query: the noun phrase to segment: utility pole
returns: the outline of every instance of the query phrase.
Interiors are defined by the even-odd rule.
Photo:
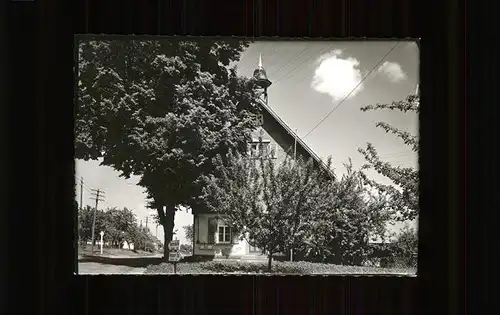
[[[84,185],[83,177],[81,177],[80,182],[80,210],[84,209],[83,208],[83,183]]]
[[[82,176],[80,179],[80,211],[84,210],[83,209],[83,185],[84,181]],[[81,235],[80,226],[78,223],[78,240],[79,246],[81,243]],[[86,248],[86,245],[85,246]]]
[[[296,163],[296,156],[297,140],[297,129],[295,130],[294,141],[295,139],[294,144],[294,163]],[[294,248],[290,249],[290,261],[293,262],[293,249]]]
[[[295,130],[294,141],[294,163],[296,159],[296,155],[297,141],[297,129]]]
[[[104,193],[102,190],[98,189],[97,190],[93,189],[92,190],[92,194],[94,197],[90,199],[92,199],[96,201],[93,218],[92,233],[92,252],[93,254],[94,244],[95,228],[96,214],[98,206],[98,202],[100,201],[104,201]]]
[[[146,217],[146,230],[148,226],[148,217]]]
[[[158,229],[158,223],[156,226],[156,234],[155,235],[157,239]]]

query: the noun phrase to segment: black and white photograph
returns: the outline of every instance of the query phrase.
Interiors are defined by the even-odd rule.
[[[417,276],[419,211],[419,44],[417,40],[343,40],[263,39],[226,37],[98,36],[79,35],[75,41],[75,217],[77,274],[183,275],[188,274],[316,275],[380,275]]]

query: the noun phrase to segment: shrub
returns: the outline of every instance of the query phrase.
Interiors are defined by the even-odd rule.
[[[182,262],[201,262],[210,261],[214,259],[214,255],[200,256],[202,255],[195,255],[191,256],[186,256],[181,259]]]
[[[261,272],[267,269],[266,265],[262,263],[241,262],[235,261],[210,261],[202,264],[202,267],[213,272],[221,273],[232,272],[237,272],[256,273]]]
[[[418,235],[416,230],[407,226],[402,230],[402,231],[395,242],[392,244],[391,249],[392,254],[388,260],[388,266],[391,267],[401,268],[410,267],[416,267],[418,258]]]
[[[176,267],[176,272],[179,274],[207,274],[212,272],[207,270],[202,267],[202,263],[178,263]],[[146,268],[145,274],[170,274],[174,273],[174,267],[172,263],[163,262],[163,263],[156,265],[151,265]]]
[[[398,268],[388,269],[372,267],[346,266],[328,264],[305,262],[274,262],[272,273],[277,274],[375,274],[396,272],[413,273],[414,271],[407,268]],[[177,263],[177,273],[182,274],[202,274],[225,273],[245,273],[258,274],[267,273],[267,265],[264,263],[258,263],[227,261],[213,261],[207,262]],[[148,274],[169,274],[173,273],[173,264],[169,263],[160,263],[162,264],[148,266],[145,273]]]
[[[229,258],[229,257],[231,253],[231,248],[222,248],[221,251],[222,255],[227,258]]]
[[[181,244],[180,247],[180,251],[186,254],[192,254],[193,250],[192,245],[188,244]]]
[[[274,265],[273,272],[277,273],[286,274],[299,274],[310,273],[307,271],[309,271],[306,265],[302,262],[280,262],[276,261]]]
[[[326,201],[311,214],[311,227],[304,243],[300,248],[296,248],[296,259],[303,259],[307,261],[345,265],[354,265],[361,266],[369,257],[372,253],[368,239],[371,234],[377,235],[382,233],[390,213],[385,207],[386,201],[383,196],[373,194],[363,184],[361,171],[354,170],[350,159],[348,164],[344,164],[347,172],[339,179],[322,187],[327,195]]]
[[[202,267],[213,272],[222,273],[231,273],[235,272],[244,273],[267,273],[268,271],[266,263],[239,262],[240,261],[211,261],[203,264]],[[281,262],[275,261],[273,265],[272,273],[287,274],[298,274],[307,273],[308,270],[306,265],[294,262]]]

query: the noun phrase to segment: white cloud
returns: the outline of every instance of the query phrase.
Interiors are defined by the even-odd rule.
[[[406,74],[398,63],[394,62],[385,61],[378,69],[378,72],[383,74],[386,75],[391,82],[396,83],[406,79],[407,75]]]
[[[314,90],[320,93],[324,93],[330,95],[333,101],[343,100],[351,91],[353,91],[348,98],[353,97],[363,89],[363,84],[361,84],[356,88],[362,79],[362,73],[359,67],[359,61],[356,59],[351,57],[347,58],[341,58],[342,50],[335,50],[322,56],[318,59],[319,64],[315,71],[311,85]]]

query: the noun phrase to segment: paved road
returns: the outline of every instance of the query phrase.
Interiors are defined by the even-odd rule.
[[[100,274],[143,274],[146,268],[141,268],[119,265],[104,264],[93,262],[78,262],[78,274],[95,274],[93,275]]]

